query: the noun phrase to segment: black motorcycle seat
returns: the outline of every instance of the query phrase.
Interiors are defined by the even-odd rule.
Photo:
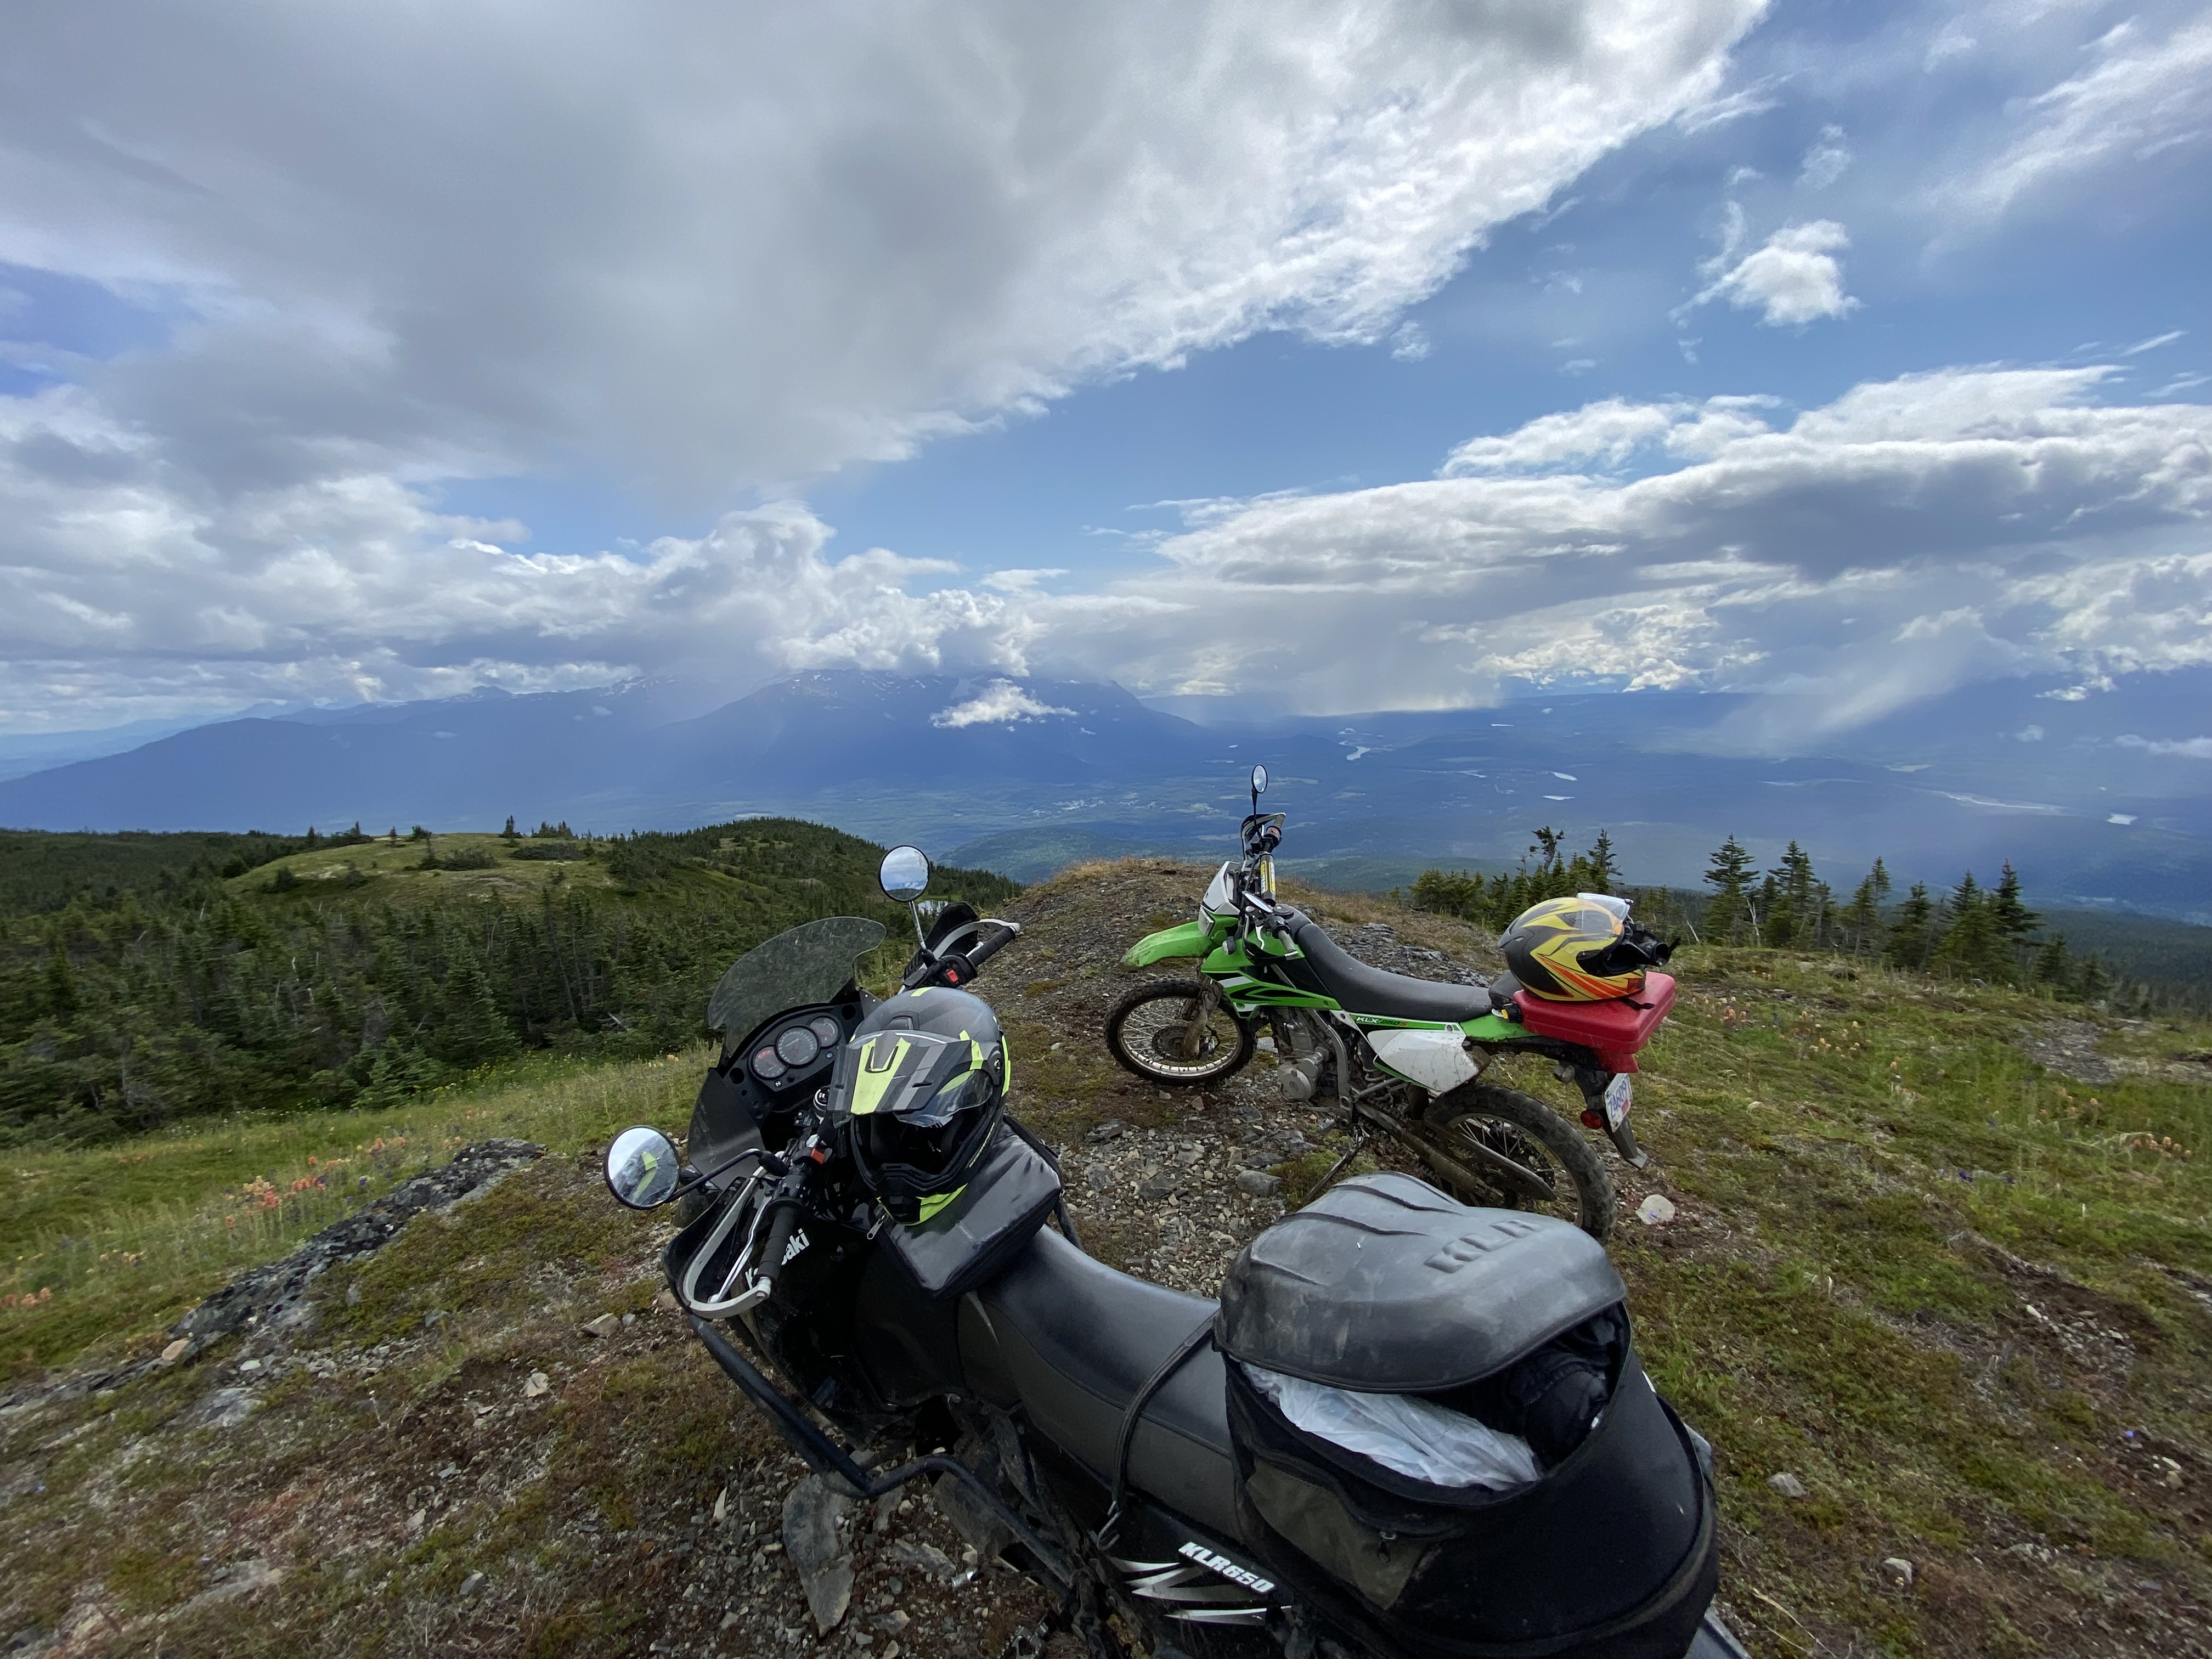
[[[1041,1231],[1011,1270],[962,1300],[961,1348],[969,1385],[1002,1407],[1019,1404],[1042,1433],[1082,1464],[1106,1488],[1113,1479],[1124,1416],[1129,1401],[1175,1348],[1216,1313],[1216,1304],[1136,1279],[1091,1258],[1049,1229]],[[1208,1345],[1192,1355],[1148,1401],[1131,1445],[1129,1485],[1224,1539],[1235,1537],[1233,1474],[1221,1356]]]
[[[1301,951],[1317,988],[1348,1011],[1426,1021],[1459,1023],[1490,1013],[1493,1006],[1489,991],[1482,987],[1428,981],[1373,968],[1350,956],[1316,922],[1294,908],[1288,909],[1290,937]]]

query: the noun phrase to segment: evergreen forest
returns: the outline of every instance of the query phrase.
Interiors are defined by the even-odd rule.
[[[0,1143],[100,1139],[212,1112],[386,1104],[532,1048],[633,1056],[667,1052],[702,1038],[708,994],[729,962],[776,931],[827,915],[870,915],[890,926],[894,947],[907,921],[875,884],[881,848],[830,829],[787,819],[757,819],[677,833],[592,839],[553,824],[493,835],[372,834],[107,836],[0,831]],[[993,873],[942,869],[932,892],[990,906],[1018,890]]]
[[[700,1038],[708,992],[730,961],[776,931],[824,915],[871,915],[901,930],[904,916],[875,887],[880,847],[829,828],[787,819],[756,819],[679,832],[592,838],[554,823],[474,835],[361,827],[301,836],[0,833],[0,1143],[102,1139],[209,1113],[386,1105],[531,1050],[630,1057],[668,1052]],[[1646,925],[1690,941],[1824,953],[2126,1010],[2212,1001],[2203,975],[2152,983],[2069,943],[2027,906],[2009,864],[1987,885],[1968,872],[1946,891],[1916,883],[1899,894],[1880,860],[1842,896],[1795,842],[1766,870],[1732,836],[1711,855],[1703,892],[1626,885],[1608,835],[1578,852],[1546,827],[1516,869],[1486,874],[1428,869],[1406,897],[1498,931],[1531,902],[1589,890],[1628,894]],[[933,891],[990,907],[1018,889],[992,872],[942,869]]]
[[[2023,901],[2020,873],[2007,861],[1994,884],[1984,884],[1970,870],[1947,892],[1916,882],[1900,896],[1879,857],[1845,900],[1816,872],[1811,857],[1793,839],[1775,866],[1764,870],[1733,835],[1711,855],[1702,891],[1623,886],[1610,836],[1602,830],[1585,852],[1568,853],[1562,831],[1543,827],[1515,870],[1489,874],[1428,869],[1415,881],[1408,896],[1416,905],[1500,931],[1531,903],[1584,891],[1614,892],[1635,899],[1637,919],[1656,932],[1701,944],[1837,954],[1906,971],[2039,992],[2057,999],[2138,1011],[2171,1003],[2200,1007],[2209,1000],[2203,985],[2122,976],[2096,952],[2078,952]]]

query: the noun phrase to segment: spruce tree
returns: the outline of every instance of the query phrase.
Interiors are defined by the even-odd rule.
[[[358,1100],[360,1105],[372,1109],[400,1105],[436,1080],[441,1068],[403,1037],[394,1037],[374,1050]]]
[[[1705,931],[1711,943],[1736,943],[1753,927],[1749,885],[1756,867],[1749,854],[1731,834],[1714,854],[1703,879],[1715,891],[1705,909]]]
[[[75,1015],[80,1005],[76,976],[62,940],[58,937],[52,942],[43,975],[42,999],[46,1013],[58,1023],[65,1024]]]
[[[1971,871],[1966,871],[1947,902],[1948,914],[1954,919],[1962,915],[1983,902],[1983,892]]]
[[[2112,975],[2097,956],[2093,953],[2080,963],[2075,976],[2073,988],[2075,996],[2081,1001],[2094,1003],[2102,1000],[2111,990],[2112,984]]]
[[[1788,923],[1787,906],[1777,878],[1770,872],[1764,875],[1751,904],[1749,935],[1747,942],[1754,945],[1771,945],[1776,943],[1775,923],[1778,914],[1785,928]]]
[[[1789,842],[1781,863],[1770,872],[1765,892],[1771,894],[1763,907],[1764,936],[1771,945],[1815,948],[1820,945],[1828,890],[1818,881],[1810,859],[1796,840]]]
[[[2071,966],[2064,937],[2061,933],[2044,940],[2036,953],[2033,970],[2033,980],[2036,985],[2057,990],[2064,988],[2069,977]]]
[[[435,1035],[436,1050],[448,1061],[465,1067],[483,1064],[508,1051],[514,1044],[514,1034],[500,1008],[490,981],[472,951],[465,945],[457,949],[442,988],[442,1017]]]
[[[2008,860],[2002,866],[2000,882],[1987,900],[1993,924],[2007,948],[2017,956],[2024,954],[2023,948],[2040,925],[2040,916],[2027,908],[2021,897],[2021,879],[2014,866]]]
[[[1588,855],[1589,871],[1593,890],[1608,894],[1613,893],[1619,880],[1619,872],[1615,860],[1615,853],[1607,831],[1601,828]]]
[[[1973,891],[1954,895],[1953,921],[1934,954],[1933,967],[1951,976],[1985,982],[2009,982],[2012,963],[1986,894]]]
[[[1924,883],[1914,883],[1889,933],[1883,955],[1893,966],[1917,971],[1926,969],[1935,945],[1936,908]]]
[[[1838,919],[1849,950],[1856,957],[1864,957],[1877,942],[1881,908],[1891,890],[1891,879],[1881,859],[1877,858],[1868,875],[1855,891],[1851,901]]]

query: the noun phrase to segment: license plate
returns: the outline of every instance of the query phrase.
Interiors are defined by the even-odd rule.
[[[1603,1098],[1607,1122],[1609,1129],[1618,1129],[1629,1115],[1632,1100],[1632,1078],[1625,1073],[1614,1076],[1606,1089]]]

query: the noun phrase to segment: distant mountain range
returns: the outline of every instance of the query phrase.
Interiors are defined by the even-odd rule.
[[[1901,878],[1948,884],[1970,866],[1986,878],[2009,857],[2044,902],[2135,909],[2212,923],[2212,670],[2136,678],[2112,692],[2070,699],[2056,684],[2016,681],[1972,687],[1842,736],[1796,743],[1761,736],[1789,707],[1774,698],[1658,692],[1545,696],[1486,709],[1198,724],[1108,684],[832,671],[797,675],[726,703],[695,684],[645,680],[588,691],[288,712],[214,723],[0,781],[0,823],[27,829],[131,829],[483,828],[551,818],[602,831],[678,828],[753,813],[793,813],[1030,878],[1079,858],[1144,850],[1225,857],[1255,759],[1275,775],[1267,806],[1291,815],[1286,849],[1322,880],[1386,886],[1435,863],[1498,866],[1521,856],[1538,824],[1559,826],[1577,847],[1607,828],[1635,880],[1694,885],[1708,853],[1730,832],[1769,862],[1789,838],[1803,842],[1832,882],[1848,888],[1878,853]]]

